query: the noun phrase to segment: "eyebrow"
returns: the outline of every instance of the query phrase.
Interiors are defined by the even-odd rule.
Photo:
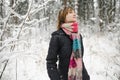
[[[72,10],[68,10],[68,14],[70,12],[75,12],[75,11],[71,9]]]

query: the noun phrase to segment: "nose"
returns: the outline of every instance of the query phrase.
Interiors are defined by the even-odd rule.
[[[72,15],[76,17],[76,13],[72,13],[74,14]]]

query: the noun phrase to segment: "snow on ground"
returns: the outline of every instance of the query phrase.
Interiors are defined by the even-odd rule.
[[[103,33],[99,33],[97,34],[92,35],[89,37],[83,36],[84,50],[84,62],[87,70],[91,78],[91,80],[120,80],[120,54],[118,44],[119,44],[117,40],[116,42],[116,39],[108,39],[111,38],[107,35],[101,34]],[[2,80],[49,80],[47,73],[46,66],[46,57],[48,49],[49,41],[50,40],[44,41],[46,40],[42,40],[36,44],[35,41],[31,41],[33,42],[31,48],[24,54],[25,53],[20,53],[20,54],[16,56],[18,57],[14,57],[9,60],[8,64],[4,73],[3,72]],[[24,55],[21,55],[22,54]]]
[[[40,44],[34,44],[31,50],[29,51],[27,52],[29,53],[24,54],[23,52],[23,55],[18,55],[18,56],[11,59],[9,61],[5,71],[2,77],[2,80],[44,80],[49,80],[46,69],[46,60],[45,60],[47,53],[48,46],[48,42],[43,41],[42,40]],[[17,79],[16,79],[16,75],[17,75]],[[17,64],[17,69],[16,67]],[[21,52],[20,54],[22,54]]]
[[[119,48],[117,48],[117,47],[118,42],[116,41],[110,40],[108,36],[107,35],[103,35],[101,32],[100,34],[96,34],[88,38],[84,38],[84,42],[85,50],[84,60],[86,67],[87,68],[90,75],[91,76],[91,80],[120,80],[120,55]]]

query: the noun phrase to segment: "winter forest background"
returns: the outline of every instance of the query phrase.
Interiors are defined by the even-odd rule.
[[[120,80],[120,0],[0,0],[0,80],[49,80],[46,69],[46,60],[45,60],[47,53],[49,42],[51,37],[51,33],[56,30],[56,27],[58,11],[64,6],[69,5],[73,6],[78,16],[79,27],[79,31],[82,35],[83,37],[83,41],[85,49],[84,56],[84,62],[89,74],[91,78],[91,80]]]

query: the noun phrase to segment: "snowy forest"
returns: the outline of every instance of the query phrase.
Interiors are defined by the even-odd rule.
[[[120,80],[120,0],[0,0],[0,80],[50,80],[47,73],[46,66],[46,56],[48,51],[49,43],[51,37],[51,33],[55,31],[57,28],[57,18],[59,10],[63,8],[65,6],[73,6],[77,14],[77,21],[79,24],[79,31],[82,35],[83,37],[84,51],[84,55],[83,59],[87,70],[90,76],[91,80]]]

